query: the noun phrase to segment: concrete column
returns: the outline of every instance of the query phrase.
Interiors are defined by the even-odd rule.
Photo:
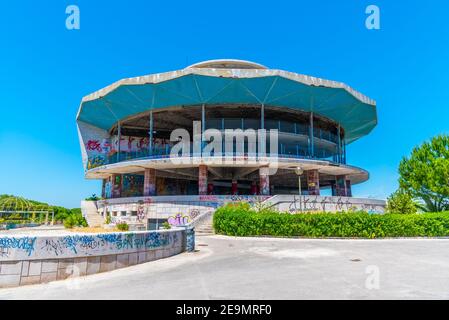
[[[352,192],[351,181],[347,179],[346,182],[346,196],[348,197],[352,197]]]
[[[261,114],[260,125],[260,129],[265,129],[265,107],[263,103],[261,106]]]
[[[313,158],[315,157],[314,144],[314,113],[312,112],[310,113],[309,126],[309,149],[310,157]]]
[[[260,194],[263,195],[270,195],[270,191],[269,174],[269,168],[267,167],[262,167],[259,169],[260,187]]]
[[[121,155],[120,157],[121,149],[121,125],[119,121],[118,123],[118,128],[117,126],[118,134],[118,138],[117,155],[117,162],[120,162],[121,160]]]
[[[207,186],[207,191],[208,195],[213,195],[214,193],[214,186],[213,182],[209,182]]]
[[[149,138],[149,155],[152,156],[153,154],[153,139],[154,125],[153,112],[151,109],[150,114],[150,121]]]
[[[238,193],[238,181],[236,180],[232,180],[231,190],[231,194],[233,195],[237,195]]]
[[[208,184],[207,182],[208,170],[206,165],[199,165],[198,187],[198,194],[201,195],[207,195],[207,188]]]
[[[308,191],[309,195],[320,195],[320,191],[319,174],[318,170],[309,170],[307,171],[306,172],[307,181]]]
[[[106,187],[107,179],[102,179],[102,190],[101,194],[102,198],[104,198],[105,200],[106,196]]]
[[[156,194],[156,171],[157,170],[149,168],[151,169],[145,169],[144,182],[144,188],[143,195],[146,196],[155,196]]]
[[[257,189],[257,185],[256,181],[252,181],[251,187],[250,190],[250,194],[252,195],[256,195],[258,194]]]
[[[121,197],[122,183],[122,175],[120,174],[113,174],[112,177],[112,198],[119,198]]]
[[[336,176],[336,186],[335,184],[336,192],[336,196],[341,196],[346,197],[347,195],[346,176],[342,175],[343,176]]]
[[[342,156],[341,139],[341,127],[339,123],[337,132],[338,138],[337,155],[337,161],[338,163],[342,163]]]
[[[333,196],[337,196],[336,189],[336,182],[335,181],[331,182],[332,197]]]

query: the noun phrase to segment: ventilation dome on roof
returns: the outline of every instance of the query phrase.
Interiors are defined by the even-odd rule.
[[[216,60],[211,60],[200,62],[189,66],[186,68],[212,68],[233,69],[266,69],[268,68],[260,64],[249,61],[232,59],[220,59]]]

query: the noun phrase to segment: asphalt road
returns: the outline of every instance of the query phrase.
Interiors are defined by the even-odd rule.
[[[0,289],[0,299],[449,299],[449,239],[349,240],[326,240],[231,238],[215,236],[197,238],[197,252],[182,254],[174,257],[97,275],[46,284],[9,289]]]

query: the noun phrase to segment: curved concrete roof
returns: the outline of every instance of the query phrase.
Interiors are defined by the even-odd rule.
[[[268,69],[258,64],[239,60],[212,60],[193,65],[181,70],[132,78],[123,79],[83,98],[77,117],[77,121],[82,121],[103,129],[108,130],[117,122],[130,116],[145,112],[152,109],[159,109],[174,106],[189,106],[205,104],[263,104],[270,106],[286,107],[315,113],[333,120],[340,124],[345,129],[347,144],[369,133],[377,124],[376,102],[343,83],[280,70]],[[238,64],[241,68],[235,69]]]
[[[211,60],[200,62],[189,66],[186,68],[215,68],[236,69],[268,69],[268,68],[260,64],[249,61],[244,60],[230,59],[214,59],[216,60]]]

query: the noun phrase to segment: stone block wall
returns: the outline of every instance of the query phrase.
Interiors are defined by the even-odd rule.
[[[146,219],[155,219],[153,218],[167,219],[173,226],[182,225],[193,222],[199,216],[204,213],[213,212],[219,207],[227,203],[244,201],[250,203],[255,203],[267,200],[270,196],[247,196],[243,195],[225,196],[206,195],[204,196],[163,196],[145,197],[121,198],[98,201],[97,205],[104,214],[105,208],[109,214],[114,212],[119,213],[123,211],[128,212],[135,211],[143,214],[140,218],[140,222],[146,222]],[[134,223],[139,221],[139,214],[134,217],[129,216],[121,217],[123,216],[113,217],[113,221],[124,221]]]
[[[24,237],[20,238],[0,237],[0,288],[35,284],[80,277],[127,267],[172,256],[191,249],[190,244],[194,235],[193,230],[177,229],[177,230],[145,232],[119,233],[108,234],[63,236],[55,237]]]

